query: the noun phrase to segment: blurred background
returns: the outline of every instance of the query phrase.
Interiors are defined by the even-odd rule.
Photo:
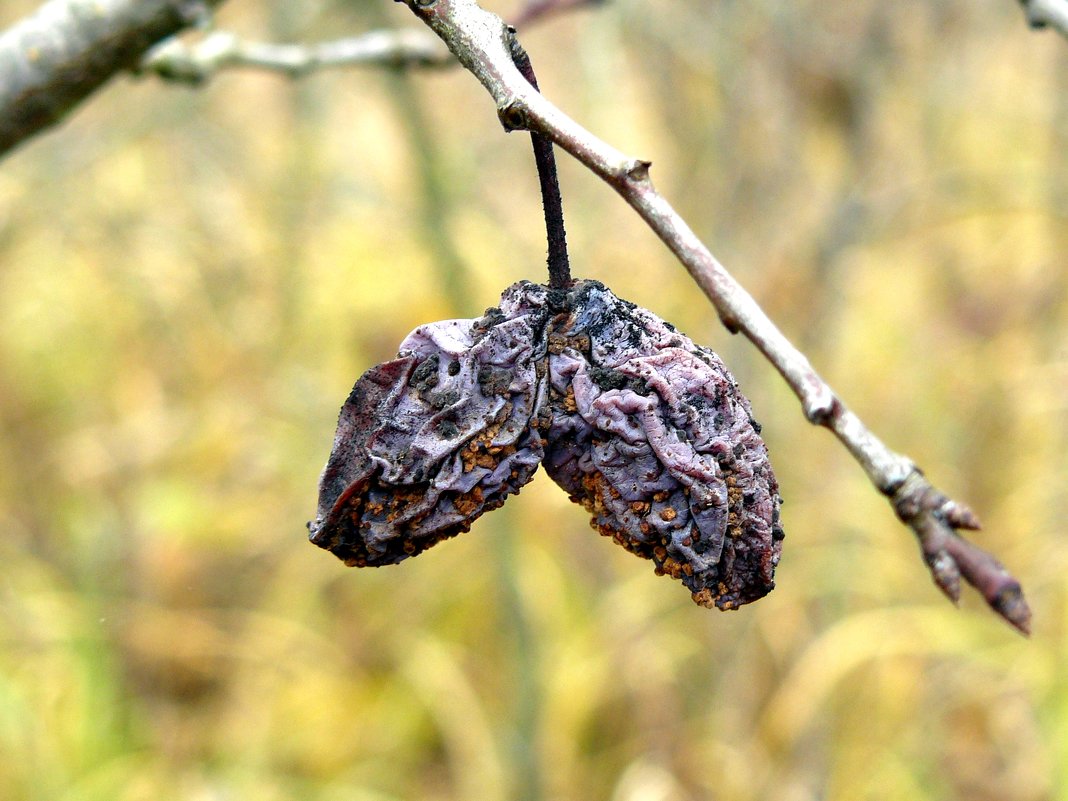
[[[88,102],[64,126],[24,144],[0,168],[0,797],[14,801],[442,800],[629,801],[877,799],[1068,800],[1068,499],[1068,41],[1028,30],[1015,2],[619,1],[546,20],[522,36],[548,97],[625,153],[651,159],[657,186],[853,408],[892,447],[911,455],[939,487],[974,506],[986,526],[974,536],[1023,580],[1036,616],[1030,642],[996,619],[970,590],[957,610],[932,587],[913,540],[832,436],[805,423],[796,400],[748,342],[728,335],[684,271],[613,192],[565,156],[561,165],[573,269],[665,317],[724,357],[753,401],[781,481],[787,537],[775,592],[733,614],[697,608],[682,587],[592,532],[585,513],[543,476],[468,533],[398,567],[356,571],[305,542],[339,407],[359,373],[392,355],[406,332],[429,319],[478,316],[514,280],[544,278],[544,235],[528,137],[503,134],[488,96],[463,70],[328,72],[296,81],[253,71],[229,71],[198,90],[124,77]],[[231,0],[217,25],[256,40],[310,41],[420,23],[393,1]],[[34,0],[7,0],[0,26],[30,11]],[[508,19],[519,0],[485,3]]]

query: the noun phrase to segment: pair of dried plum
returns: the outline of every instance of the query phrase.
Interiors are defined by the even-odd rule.
[[[469,528],[474,520],[521,490],[542,463],[551,478],[592,515],[592,526],[633,553],[653,561],[657,572],[680,580],[700,605],[729,610],[764,596],[771,588],[781,549],[778,487],[748,402],[719,358],[649,311],[622,300],[597,281],[579,281],[558,289],[523,281],[506,289],[499,305],[477,320],[450,320],[420,326],[403,341],[396,359],[373,367],[358,380],[341,411],[332,453],[321,477],[318,515],[309,526],[312,541],[355,567],[395,564]]]

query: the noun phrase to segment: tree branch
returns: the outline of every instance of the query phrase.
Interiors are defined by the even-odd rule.
[[[203,20],[222,0],[50,0],[32,14],[0,34],[0,157],[22,141],[60,121],[71,110],[119,72],[135,68],[150,47],[161,40]]]
[[[455,58],[438,39],[421,30],[381,30],[338,40],[307,45],[247,42],[228,32],[216,31],[194,44],[189,45],[176,39],[166,41],[150,52],[142,64],[142,70],[156,73],[164,79],[191,84],[200,84],[215,76],[220,70],[230,68],[255,68],[276,71],[293,78],[300,77],[320,69],[371,65],[393,67],[441,67],[455,64]]]
[[[476,76],[495,100],[500,119],[507,130],[525,129],[545,135],[612,186],[668,246],[709,298],[728,330],[745,334],[777,369],[800,400],[806,419],[831,430],[863,468],[875,487],[889,498],[899,518],[915,532],[935,582],[954,602],[959,598],[961,576],[978,589],[997,613],[1022,632],[1029,632],[1030,613],[1019,584],[994,558],[957,536],[956,530],[979,528],[975,514],[935,489],[911,460],[888,449],[841,401],[802,354],[783,335],[744,288],[725,270],[666,200],[655,189],[649,177],[650,162],[630,157],[592,135],[539,94],[516,69],[510,54],[511,32],[497,16],[480,8],[474,0],[403,0],[448,46],[462,64]]]
[[[1019,0],[1029,24],[1033,28],[1040,29],[1049,27],[1053,28],[1066,38],[1068,38],[1068,0]]]
[[[148,54],[141,65],[143,71],[155,73],[163,79],[198,86],[211,79],[221,70],[232,68],[254,68],[278,72],[294,79],[322,69],[368,66],[432,68],[456,66],[455,58],[438,38],[422,30],[380,30],[338,40],[304,45],[251,42],[225,31],[215,31],[193,45],[174,39],[162,43]],[[515,21],[517,28],[540,23],[553,15],[606,1],[602,0],[532,0],[518,11]]]

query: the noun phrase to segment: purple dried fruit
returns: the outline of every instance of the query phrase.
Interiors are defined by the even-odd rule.
[[[547,427],[548,419],[537,416],[545,406],[545,356],[541,326],[545,313],[540,304],[527,303],[538,294],[512,290],[506,291],[500,309],[491,309],[479,320],[450,320],[422,326],[409,335],[400,346],[398,358],[372,368],[357,381],[341,412],[332,453],[321,477],[318,515],[310,527],[312,542],[331,551],[351,566],[376,566],[396,563],[464,530],[485,511],[498,507],[530,480],[543,456],[540,427]]]
[[[632,552],[655,562],[657,572],[681,580],[699,605],[729,609],[763,597],[774,585],[773,576],[781,551],[778,488],[748,402],[719,358],[650,312],[618,298],[597,281],[583,281],[561,291],[522,281],[505,291],[500,305],[478,321],[453,320],[420,327],[403,342],[397,359],[375,367],[359,379],[342,411],[333,451],[321,479],[319,515],[310,528],[312,541],[355,566],[394,564],[468,528],[479,515],[498,506],[528,482],[543,459],[550,476],[593,515],[593,526]]]
[[[566,301],[567,313],[553,320],[548,345],[552,420],[544,466],[551,477],[593,515],[592,525],[633,553],[654,561],[657,571],[682,581],[698,604],[727,610],[760,598],[774,587],[773,573],[781,552],[778,487],[748,402],[718,356],[697,345],[650,312],[620,299],[596,281],[577,282]]]

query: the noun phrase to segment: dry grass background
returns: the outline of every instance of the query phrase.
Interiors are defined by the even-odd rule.
[[[404,75],[368,70],[318,75],[295,84],[271,75],[231,72],[198,91],[122,79],[56,131],[25,145],[0,168],[0,797],[14,801],[320,800],[789,801],[875,799],[1068,800],[1068,501],[1068,42],[1027,30],[1013,2],[616,1],[599,10],[556,19],[523,37],[547,95],[624,151],[654,160],[653,179],[845,398],[892,445],[918,459],[936,483],[974,505],[987,527],[975,536],[1023,579],[1036,613],[1033,639],[1020,639],[969,595],[957,611],[930,586],[913,542],[828,433],[806,426],[794,399],[750,346],[724,332],[683,271],[609,189],[565,159],[563,185],[575,272],[602,280],[723,354],[752,398],[783,484],[786,549],[774,594],[734,614],[696,608],[683,589],[591,532],[584,516],[543,476],[468,534],[398,567],[354,572],[303,541],[338,408],[355,378],[423,320],[479,314],[513,280],[541,276],[544,246],[528,140],[501,132],[484,91],[461,70]],[[396,3],[232,0],[218,23],[252,37],[309,40],[416,21]],[[35,5],[19,0],[0,9],[5,24]],[[515,2],[487,3],[507,17]]]

